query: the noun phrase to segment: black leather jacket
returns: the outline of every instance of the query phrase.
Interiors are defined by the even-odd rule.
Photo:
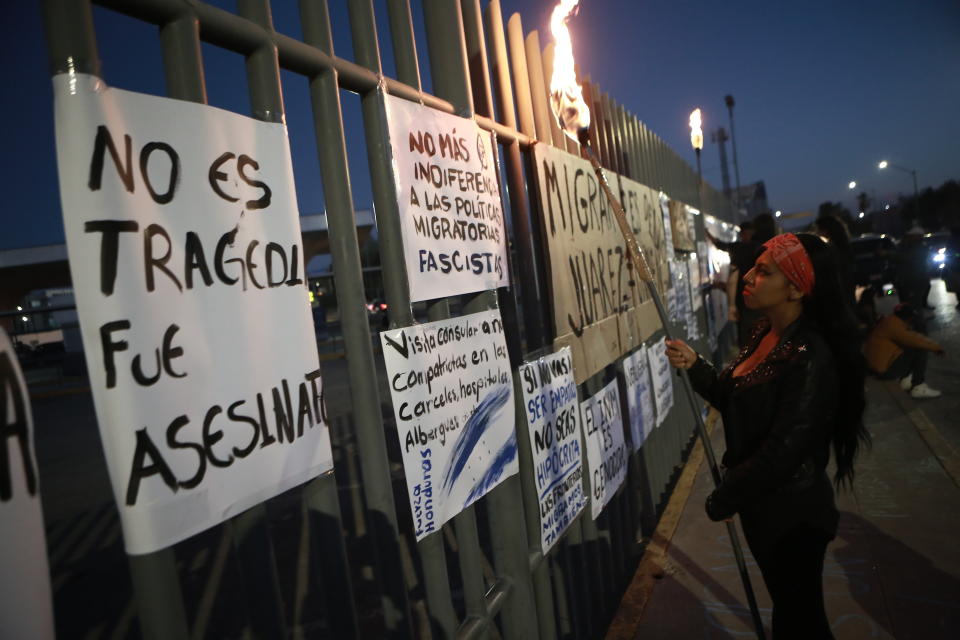
[[[726,470],[724,480],[711,497],[715,515],[725,517],[739,511],[747,538],[772,540],[798,524],[812,525],[835,536],[838,516],[834,503],[832,486],[826,472],[837,407],[837,373],[831,351],[820,335],[801,318],[787,328],[776,346],[759,365],[747,375],[735,378],[731,375],[736,366],[752,354],[770,327],[765,318],[754,327],[749,344],[743,348],[734,362],[719,375],[711,365],[700,357],[688,373],[694,389],[722,413],[727,449],[722,460]]]

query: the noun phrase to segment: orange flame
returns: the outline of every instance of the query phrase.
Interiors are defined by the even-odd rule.
[[[691,130],[691,143],[694,149],[699,150],[703,148],[703,137],[701,119],[701,111],[698,107],[690,114],[689,123]]]
[[[561,0],[554,9],[550,21],[552,34],[555,40],[554,61],[550,87],[551,106],[562,130],[574,140],[578,140],[578,131],[590,127],[590,111],[583,98],[582,89],[576,79],[571,37],[566,23],[570,17],[576,13],[579,0]]]

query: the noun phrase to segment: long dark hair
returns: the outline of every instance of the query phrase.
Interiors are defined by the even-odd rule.
[[[838,402],[835,427],[832,442],[836,464],[835,484],[839,487],[852,486],[854,471],[853,463],[860,448],[870,446],[871,438],[864,424],[866,364],[861,351],[862,341],[855,314],[835,275],[838,267],[834,250],[815,234],[796,234],[812,261],[815,277],[814,293],[803,298],[803,315],[819,332],[830,348],[837,366]]]
[[[836,247],[838,251],[845,255],[852,251],[849,232],[843,221],[835,216],[824,215],[817,218],[815,222],[815,227],[823,235]]]

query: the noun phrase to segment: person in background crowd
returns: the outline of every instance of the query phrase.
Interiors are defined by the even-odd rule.
[[[930,290],[930,279],[927,262],[927,252],[922,242],[923,229],[915,225],[905,233],[897,252],[897,285],[900,301],[912,304],[918,311],[929,307],[926,300]]]
[[[842,291],[848,294],[848,298],[851,305],[856,304],[856,286],[854,280],[854,265],[855,259],[851,245],[848,229],[842,220],[834,216],[819,216],[815,222],[815,232],[826,240],[835,249],[839,269],[838,273]]]
[[[869,368],[882,379],[899,379],[901,388],[915,398],[935,398],[940,396],[941,392],[928,386],[925,381],[925,376],[928,351],[942,356],[946,353],[941,345],[919,332],[912,330],[909,326],[917,319],[918,313],[910,303],[900,303],[895,308],[893,314],[880,319],[867,338],[864,347],[864,351]]]
[[[952,292],[957,296],[958,300],[956,307],[960,310],[960,225],[953,225],[950,230],[951,234],[947,241],[946,252],[946,263],[944,269],[943,277],[947,291]]]
[[[834,251],[817,235],[786,233],[767,241],[753,268],[743,276],[746,305],[764,316],[734,362],[720,374],[682,340],[667,341],[667,356],[673,366],[687,370],[695,390],[722,413],[726,446],[724,479],[706,500],[707,515],[716,522],[740,514],[745,537],[759,567],[773,602],[773,637],[778,640],[793,638],[808,640],[833,638],[823,601],[823,565],[827,544],[836,534],[839,515],[835,505],[833,487],[826,472],[832,444],[836,465],[834,481],[838,488],[853,482],[856,452],[870,441],[863,422],[865,368],[856,321],[840,287]]]
[[[741,240],[731,243],[724,243],[707,234],[712,243],[720,249],[730,253],[731,261],[727,282],[728,310],[728,320],[737,324],[738,332],[738,346],[743,346],[748,341],[751,327],[760,319],[760,315],[748,308],[744,303],[742,294],[743,288],[742,276],[751,269],[763,244],[776,234],[775,220],[771,214],[758,214],[752,223],[748,221],[741,224]]]
[[[876,294],[876,289],[872,287],[866,287],[862,292],[854,307],[855,314],[859,323],[862,335],[866,337],[876,324],[879,318],[877,313],[875,300]]]

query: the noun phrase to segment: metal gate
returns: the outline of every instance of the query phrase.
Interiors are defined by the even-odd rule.
[[[200,41],[244,56],[252,116],[271,122],[285,121],[281,68],[307,80],[343,342],[342,357],[326,363],[343,381],[344,395],[329,402],[336,471],[260,505],[193,539],[153,554],[128,557],[134,606],[114,617],[138,618],[143,637],[411,637],[593,638],[601,636],[633,572],[691,442],[694,426],[690,407],[679,404],[630,461],[628,482],[597,521],[582,514],[546,558],[539,553],[538,511],[530,461],[521,448],[520,471],[421,543],[414,543],[389,398],[379,381],[383,368],[368,320],[341,103],[342,89],[359,95],[379,244],[383,284],[391,328],[498,307],[504,320],[512,366],[548,351],[554,336],[543,273],[544,259],[536,234],[540,212],[533,187],[528,188],[531,144],[569,145],[548,111],[547,81],[552,63],[552,45],[542,51],[537,32],[524,33],[519,14],[504,24],[498,0],[481,9],[480,0],[423,0],[426,52],[418,41],[408,0],[389,0],[376,6],[386,13],[396,77],[385,76],[373,0],[349,0],[347,24],[331,24],[326,0],[300,0],[301,40],[274,30],[270,0],[238,0],[236,13],[191,0],[102,0],[96,4],[158,27],[168,96],[206,104],[207,100]],[[380,113],[380,91],[472,119],[497,135],[511,244],[512,288],[411,306],[404,268],[397,202],[386,148],[388,133]],[[605,167],[729,220],[730,203],[709,185],[700,185],[695,171],[634,115],[588,81],[586,95],[595,118],[594,144]],[[43,0],[52,73],[79,72],[102,76],[90,0]],[[354,61],[335,55],[333,30],[350,30]],[[583,393],[593,393],[618,374],[616,362],[583,384]],[[84,620],[58,613],[59,633],[70,636]],[[428,57],[433,94],[422,91],[421,60]],[[105,622],[96,628],[135,635],[135,628]],[[119,546],[111,546],[102,562],[123,560]],[[60,560],[51,558],[56,587]],[[526,425],[517,424],[521,444]]]

